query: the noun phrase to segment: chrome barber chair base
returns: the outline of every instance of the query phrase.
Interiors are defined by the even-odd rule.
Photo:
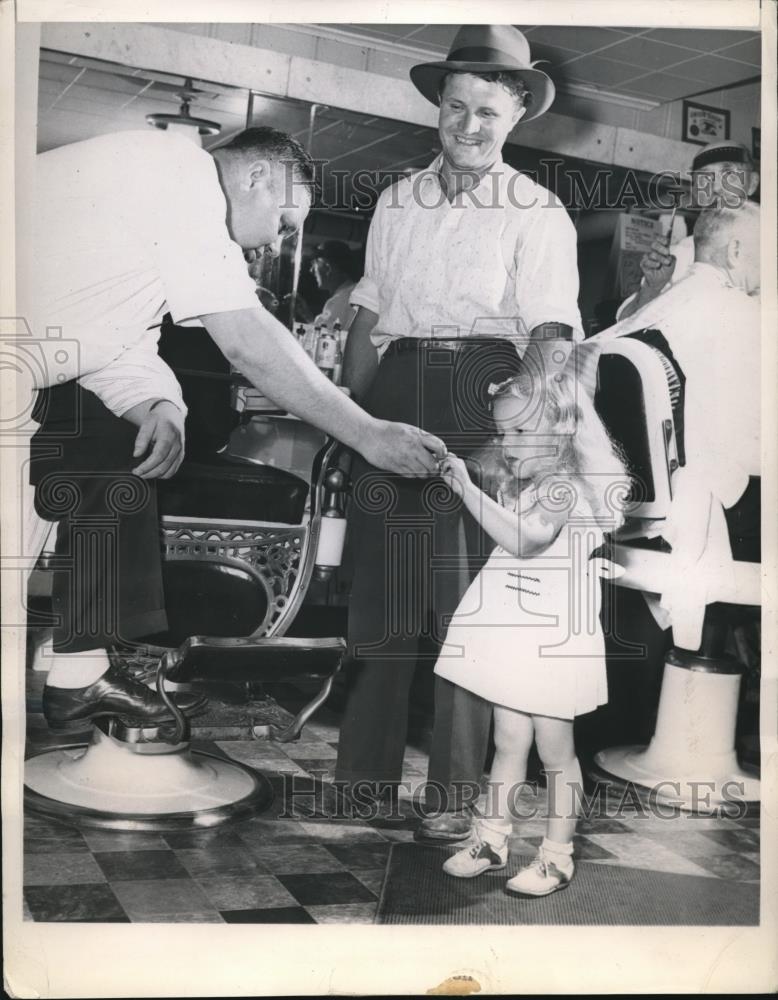
[[[142,743],[134,744],[114,737],[95,727],[90,744],[58,747],[43,751],[27,760],[25,766],[25,805],[30,811],[79,826],[136,831],[156,831],[204,828],[256,813],[268,807],[273,799],[272,787],[267,779],[243,764],[191,749],[188,744]]]

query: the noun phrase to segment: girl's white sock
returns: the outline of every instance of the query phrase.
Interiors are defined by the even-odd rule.
[[[504,846],[512,830],[512,826],[510,822],[491,820],[481,820],[478,825],[480,838],[494,847],[500,848]]]
[[[549,860],[554,862],[559,869],[566,869],[572,865],[573,845],[572,841],[567,843],[561,843],[552,841],[544,837],[541,846],[544,854]]]
[[[86,687],[98,680],[110,667],[110,662],[105,648],[95,650],[72,653],[51,653],[50,667],[46,680],[46,685],[61,688],[74,689]]]

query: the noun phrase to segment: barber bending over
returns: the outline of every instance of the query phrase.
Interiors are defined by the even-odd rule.
[[[34,414],[41,425],[32,442],[31,482],[36,485],[36,510],[45,518],[58,521],[57,550],[73,567],[55,574],[53,601],[61,622],[54,635],[54,654],[43,697],[44,714],[52,727],[66,728],[101,715],[118,713],[151,722],[168,717],[159,695],[111,669],[105,648],[165,629],[157,512],[153,479],[172,477],[182,460],[185,410],[178,383],[157,354],[158,325],[167,310],[176,323],[201,323],[233,365],[274,402],[362,453],[370,463],[405,476],[427,476],[444,450],[440,440],[415,428],[369,416],[323,377],[285,328],[259,305],[241,250],[263,248],[277,256],[282,239],[298,231],[310,209],[314,164],[296,141],[274,129],[248,129],[210,154],[184,136],[151,131],[117,133],[60,148],[38,156],[35,211],[36,333],[61,327],[64,349],[47,377]],[[73,527],[90,519],[96,528],[89,546]]]

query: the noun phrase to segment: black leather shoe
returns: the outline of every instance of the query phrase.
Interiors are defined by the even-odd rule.
[[[472,832],[472,821],[469,814],[458,812],[447,812],[435,817],[425,818],[415,832],[414,839],[421,842],[436,843],[452,843],[466,840]]]
[[[147,725],[173,721],[173,716],[157,693],[144,684],[130,677],[111,666],[101,677],[87,687],[72,689],[45,685],[43,693],[43,713],[51,729],[57,731],[83,730],[93,719],[106,716],[117,716]],[[185,715],[195,714],[205,707],[206,701],[200,694],[180,694],[171,699]]]

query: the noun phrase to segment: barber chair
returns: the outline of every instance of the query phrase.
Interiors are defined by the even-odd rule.
[[[28,809],[81,826],[137,830],[162,830],[207,827],[266,808],[274,796],[268,779],[245,765],[190,747],[191,725],[169,696],[177,685],[195,684],[206,693],[208,683],[248,685],[303,679],[319,685],[314,697],[290,720],[253,725],[253,737],[285,742],[298,738],[304,724],[327,698],[346,649],[342,637],[304,638],[287,636],[314,577],[326,577],[340,561],[344,530],[345,475],[335,466],[337,443],[283,413],[267,412],[252,433],[246,424],[232,432],[229,445],[219,453],[196,452],[197,461],[185,461],[175,478],[158,484],[169,631],[152,637],[139,648],[155,658],[154,681],[174,720],[164,725],[142,727],[117,717],[94,721],[90,743],[50,748],[27,759],[25,774],[25,802]]]
[[[676,609],[670,620],[674,645],[666,659],[654,734],[648,746],[622,746],[597,752],[592,777],[633,784],[658,803],[694,812],[714,810],[731,802],[748,803],[759,799],[759,779],[739,766],[734,743],[742,665],[725,651],[726,627],[720,613],[735,605],[761,605],[760,563],[733,560],[722,517],[718,518],[719,537],[712,528],[683,609]],[[633,475],[628,518],[605,551],[605,573],[616,585],[642,591],[649,601],[658,600],[678,573],[677,559],[667,544],[646,543],[647,538],[658,540],[669,509],[674,474],[683,460],[683,376],[657,331],[646,331],[604,343],[599,363],[596,406],[611,434],[621,445]]]

